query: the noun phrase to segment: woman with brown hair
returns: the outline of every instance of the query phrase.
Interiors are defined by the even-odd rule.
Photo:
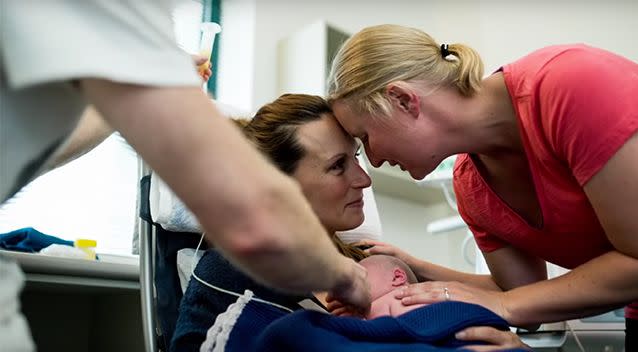
[[[371,180],[358,163],[358,144],[337,123],[327,102],[322,97],[299,94],[287,94],[264,106],[249,120],[234,120],[252,144],[286,174],[296,180],[307,200],[339,251],[344,255],[357,261],[367,256],[362,250],[344,243],[337,237],[336,232],[353,229],[364,222],[363,203],[363,189],[370,186]],[[225,311],[227,307],[235,301],[237,297],[216,291],[195,280],[191,280],[180,305],[180,311],[170,350],[174,351],[197,350],[206,337],[206,331],[213,323],[217,315]],[[208,250],[195,268],[195,275],[218,287],[241,294],[248,289],[254,292],[255,297],[284,306],[292,310],[300,309],[298,302],[306,297],[287,295],[264,286],[243,274],[215,250]]]
[[[341,252],[358,261],[366,256],[363,252],[351,246],[347,246],[337,237],[336,232],[353,229],[363,223],[363,189],[370,186],[371,180],[359,164],[357,157],[359,149],[354,139],[345,132],[336,121],[327,102],[322,97],[300,94],[285,94],[273,102],[262,107],[251,120],[235,120],[251,143],[285,173],[297,181],[315,213]]]

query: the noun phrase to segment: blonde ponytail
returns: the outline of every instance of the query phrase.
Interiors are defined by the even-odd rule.
[[[380,25],[365,28],[347,40],[335,56],[328,81],[328,99],[330,103],[342,99],[347,100],[362,112],[387,115],[390,110],[390,105],[385,95],[385,89],[391,82],[402,81],[423,80],[434,87],[454,85],[463,96],[470,96],[479,91],[483,72],[483,65],[478,53],[468,46],[461,44],[452,44],[447,47],[450,55],[443,57],[440,45],[429,35],[418,29],[395,25]]]
[[[479,55],[475,50],[468,46],[463,44],[452,44],[448,46],[448,51],[453,58],[451,60],[448,56],[445,60],[453,63],[455,70],[454,78],[452,82],[463,96],[471,96],[480,90],[481,81],[484,73],[483,63]]]

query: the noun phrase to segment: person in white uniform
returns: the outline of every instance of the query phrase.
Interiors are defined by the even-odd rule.
[[[169,0],[141,1],[64,0],[34,2],[33,1],[0,1],[0,202],[9,198],[27,183],[59,163],[72,143],[68,137],[88,104],[92,104],[108,125],[120,132],[197,216],[211,241],[232,261],[249,274],[264,283],[289,292],[329,291],[342,300],[364,310],[369,309],[370,297],[363,268],[351,260],[339,255],[295,183],[278,171],[248,144],[233,125],[221,117],[213,104],[200,89],[200,81],[187,54],[178,49],[173,38]],[[11,351],[34,349],[24,318],[19,314],[18,297],[23,277],[16,265],[0,257],[0,342]],[[79,138],[81,147],[96,144],[91,138]]]

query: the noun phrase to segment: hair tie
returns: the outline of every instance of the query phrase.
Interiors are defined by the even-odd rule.
[[[441,55],[444,59],[449,55],[451,54],[449,50],[448,49],[448,44],[441,44],[440,48],[441,50]]]

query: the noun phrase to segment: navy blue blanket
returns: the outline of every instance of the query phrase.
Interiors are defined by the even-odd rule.
[[[204,285],[195,279],[191,279],[179,307],[179,313],[169,351],[179,352],[184,351],[197,351],[206,337],[206,332],[212,325],[218,315],[226,311],[229,305],[236,301],[237,297],[219,292]],[[292,310],[301,309],[296,303],[306,297],[283,294],[260,284],[241,272],[218,252],[214,248],[206,252],[197,265],[195,271],[196,275],[210,284],[241,294],[246,290],[250,290],[258,297],[287,307]],[[276,318],[281,317],[282,313],[277,310],[275,317],[270,317],[258,325],[262,329]],[[266,314],[270,312],[261,305],[256,314],[263,310]],[[258,330],[253,330],[250,334],[254,335]]]
[[[228,352],[236,352],[257,351],[262,352],[285,351],[323,352],[370,351],[404,351],[408,350],[429,351],[456,351],[464,345],[481,343],[461,341],[454,338],[455,333],[469,326],[492,326],[502,330],[508,329],[507,323],[489,310],[476,305],[459,302],[443,302],[419,308],[398,317],[383,317],[367,321],[356,318],[344,317],[337,317],[314,311],[299,311],[292,313],[286,313],[274,307],[257,302],[250,301],[243,309],[236,321],[223,324],[232,327],[227,340],[223,337],[218,339]],[[515,348],[508,351],[523,351]]]

